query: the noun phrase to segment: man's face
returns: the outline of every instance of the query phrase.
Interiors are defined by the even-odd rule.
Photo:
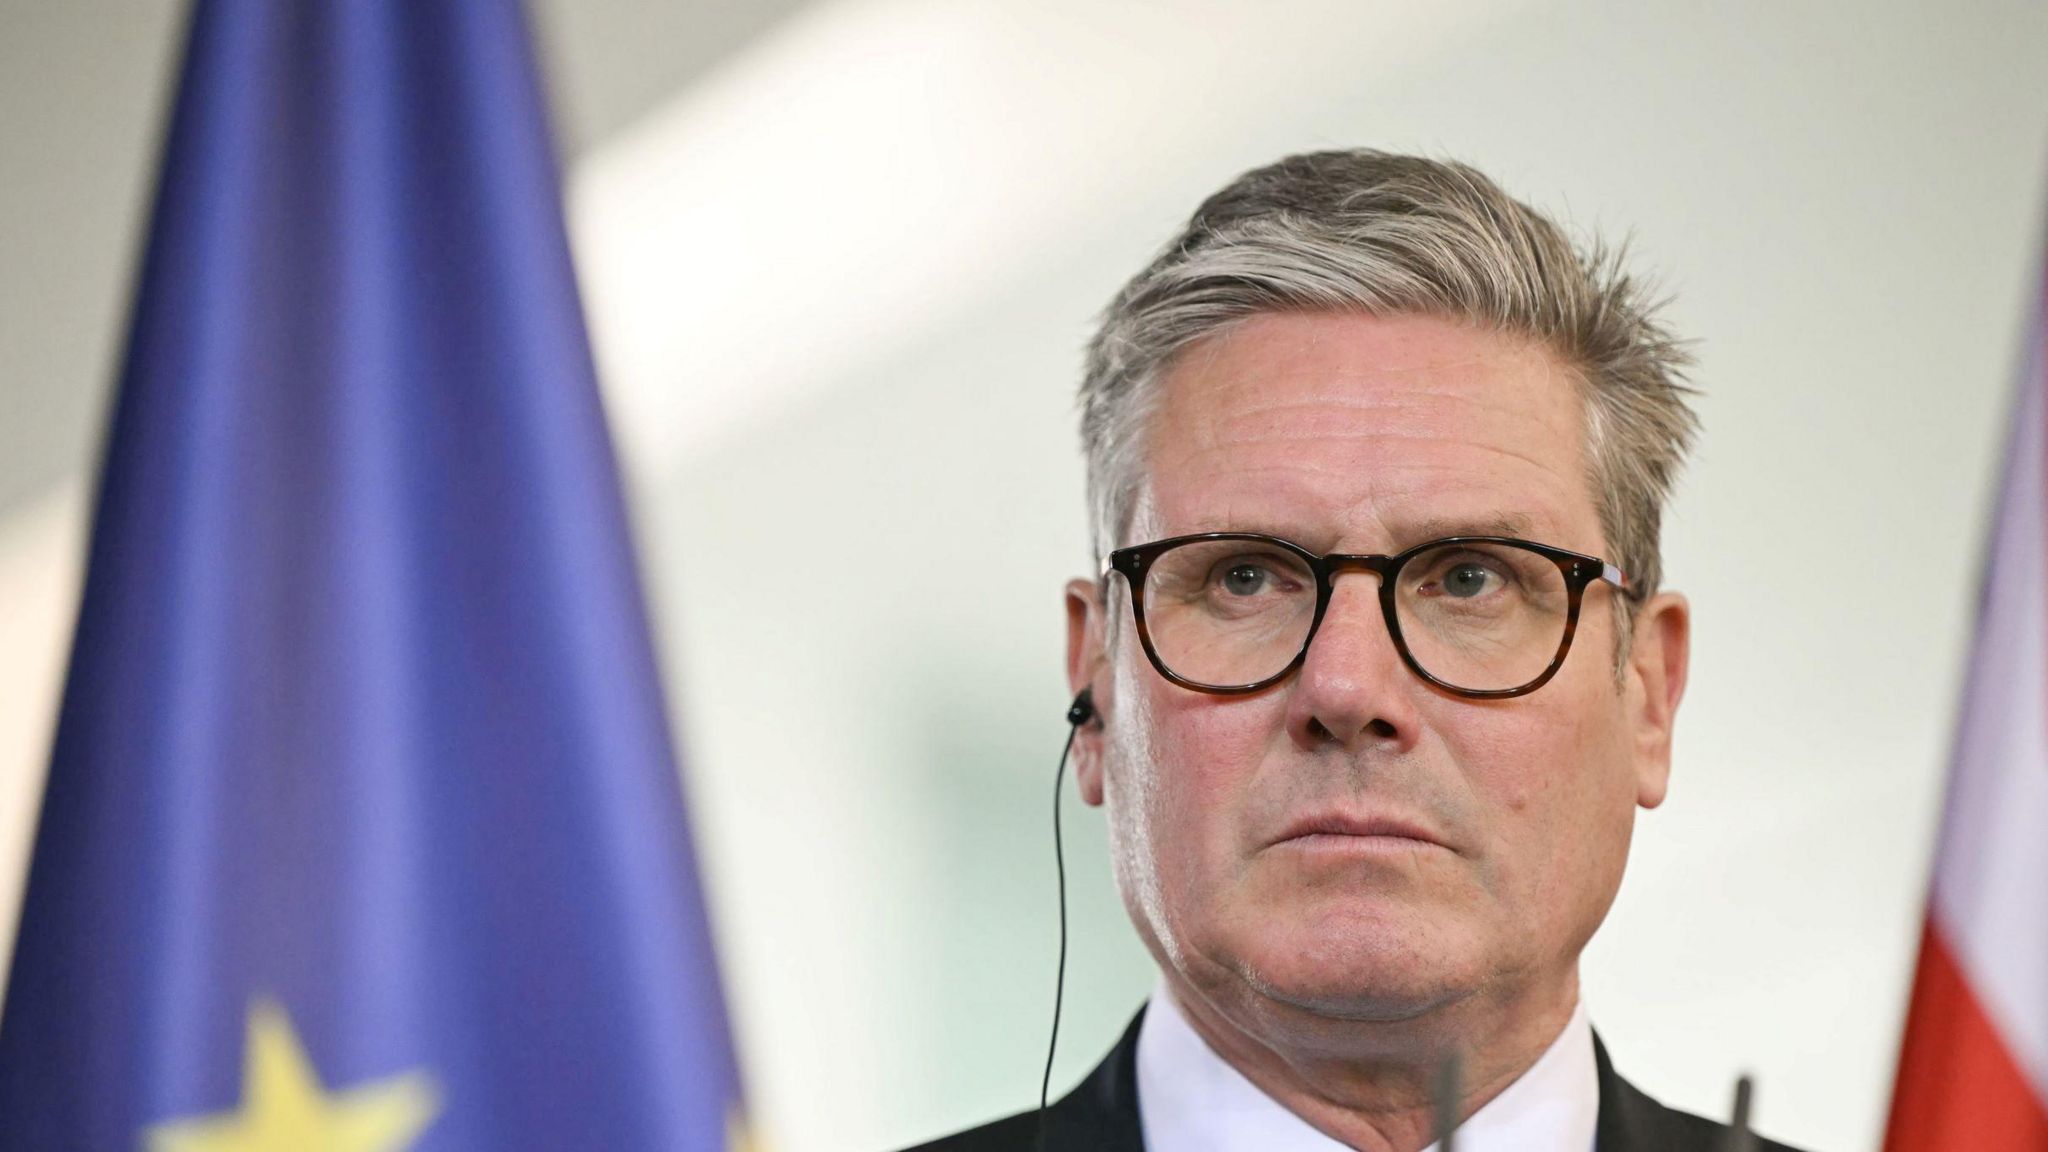
[[[1670,721],[1684,678],[1687,609],[1678,597],[1659,596],[1642,610],[1634,647],[1617,675],[1612,586],[1589,587],[1569,657],[1550,683],[1523,697],[1478,702],[1431,687],[1402,664],[1381,616],[1373,574],[1339,574],[1327,614],[1296,675],[1245,697],[1204,694],[1169,684],[1142,654],[1123,588],[1104,606],[1090,581],[1070,585],[1070,677],[1093,688],[1105,724],[1078,745],[1077,778],[1088,801],[1108,804],[1117,879],[1133,918],[1162,967],[1213,1003],[1358,1019],[1405,1020],[1475,995],[1575,994],[1576,957],[1608,909],[1622,876],[1636,805],[1655,806],[1665,791]],[[1258,531],[1322,552],[1391,554],[1440,535],[1503,533],[1611,559],[1589,485],[1581,403],[1573,379],[1548,351],[1522,340],[1433,318],[1276,314],[1254,318],[1189,349],[1168,370],[1147,444],[1149,468],[1124,545],[1207,531]],[[1298,834],[1304,823],[1404,826],[1409,834]]]

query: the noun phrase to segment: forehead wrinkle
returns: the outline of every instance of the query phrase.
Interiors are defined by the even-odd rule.
[[[1257,531],[1279,536],[1317,551],[1355,550],[1360,547],[1398,549],[1428,539],[1456,535],[1509,535],[1562,546],[1592,547],[1592,542],[1571,539],[1549,498],[1515,500],[1498,493],[1461,492],[1454,502],[1428,486],[1404,485],[1391,489],[1376,482],[1332,514],[1315,488],[1303,491],[1290,482],[1298,470],[1273,467],[1256,474],[1273,476],[1278,482],[1268,485],[1236,485],[1215,493],[1206,505],[1179,510],[1185,518],[1168,521],[1149,516],[1156,537],[1216,531]],[[1149,511],[1164,512],[1148,499]]]
[[[1560,472],[1556,463],[1508,446],[1451,438],[1439,434],[1379,432],[1368,435],[1306,435],[1275,440],[1245,440],[1238,443],[1267,443],[1298,449],[1321,444],[1341,445],[1354,448],[1352,459],[1333,464],[1316,461],[1308,455],[1292,454],[1264,460],[1232,460],[1229,471],[1237,478],[1354,476],[1370,472],[1366,479],[1403,474],[1458,474],[1469,470],[1472,460],[1449,461],[1381,460],[1388,453],[1369,449],[1375,443],[1454,442],[1462,452],[1514,460],[1546,476],[1563,479],[1575,474],[1571,468]],[[1197,460],[1211,452],[1233,446],[1225,443],[1186,450],[1181,456],[1184,460]]]
[[[1519,438],[1451,434],[1444,426],[1458,423],[1458,410],[1478,409],[1487,425],[1496,427],[1534,424],[1547,427],[1562,442],[1575,464],[1584,451],[1577,426],[1544,419],[1541,404],[1520,404],[1511,408],[1453,391],[1431,393],[1367,399],[1344,396],[1309,397],[1256,404],[1246,408],[1207,411],[1192,419],[1186,415],[1165,425],[1183,434],[1185,447],[1177,454],[1187,457],[1237,448],[1266,446],[1299,448],[1322,444],[1368,446],[1377,442],[1393,444],[1443,441],[1464,448],[1511,457],[1550,472],[1555,464],[1495,441]],[[1329,428],[1332,415],[1381,414],[1364,428]],[[1155,443],[1174,437],[1155,437]]]
[[[1270,350],[1254,357],[1238,339],[1245,326],[1234,325],[1187,350],[1162,376],[1160,415],[1206,410],[1208,423],[1266,416],[1296,408],[1312,411],[1381,409],[1395,414],[1444,400],[1493,412],[1501,410],[1505,399],[1524,415],[1544,407],[1544,383],[1563,386],[1577,398],[1576,376],[1547,345],[1496,333],[1508,346],[1492,349],[1407,349],[1410,355],[1394,361],[1405,349],[1378,347],[1367,361],[1317,356],[1276,358]],[[1334,339],[1318,327],[1290,342],[1297,349],[1314,349]],[[1287,396],[1303,380],[1315,383],[1311,396]],[[1502,382],[1521,385],[1499,389]],[[1475,395],[1503,391],[1505,395]]]

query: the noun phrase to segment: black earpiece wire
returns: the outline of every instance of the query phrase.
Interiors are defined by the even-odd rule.
[[[1064,771],[1080,727],[1094,718],[1092,691],[1084,688],[1076,697],[1066,714],[1070,729],[1056,770],[1053,801],[1053,833],[1058,892],[1059,944],[1055,991],[1055,1001],[1048,1052],[1041,1082],[1041,1091],[1037,1119],[1035,1144],[1039,1152],[1044,1152],[1047,1109],[1049,1105],[1049,1088],[1056,1052],[1063,1005],[1064,977],[1068,946],[1068,927],[1061,818]]]

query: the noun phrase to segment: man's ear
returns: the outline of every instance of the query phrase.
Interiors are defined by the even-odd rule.
[[[1064,591],[1067,620],[1067,674],[1069,694],[1076,695],[1086,689],[1092,697],[1094,717],[1078,726],[1073,745],[1074,775],[1081,797],[1090,806],[1100,806],[1104,799],[1103,762],[1103,728],[1112,704],[1110,679],[1106,674],[1106,607],[1100,583],[1080,578],[1069,581]]]
[[[1639,805],[1648,810],[1662,804],[1668,789],[1674,719],[1686,685],[1689,661],[1690,609],[1683,595],[1666,592],[1650,598],[1636,613],[1629,656],[1627,706],[1634,722],[1634,750]]]

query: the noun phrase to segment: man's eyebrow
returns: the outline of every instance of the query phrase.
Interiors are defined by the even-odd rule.
[[[1402,535],[1406,540],[1414,542],[1453,536],[1503,536],[1526,537],[1532,529],[1532,521],[1527,515],[1516,512],[1504,512],[1470,517],[1432,517],[1405,525]]]

